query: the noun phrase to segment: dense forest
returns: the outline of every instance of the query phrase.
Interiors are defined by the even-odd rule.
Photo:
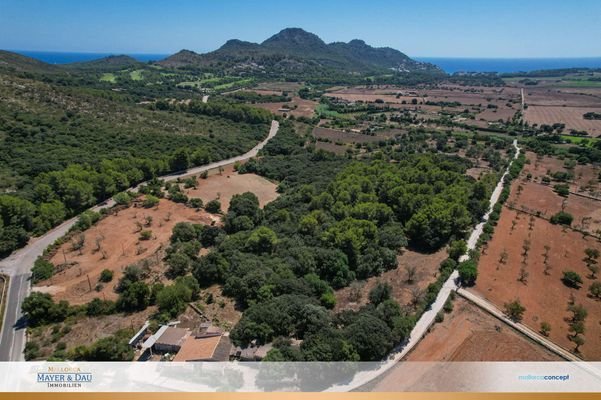
[[[1,74],[0,79],[0,189],[6,193],[0,196],[0,256],[4,256],[26,243],[31,234],[40,234],[64,220],[126,188],[156,176],[244,153],[265,137],[269,128],[271,113],[241,104],[216,103],[209,106],[194,102],[172,106],[162,100],[149,106],[132,104],[109,92],[76,87],[60,87],[40,81]]]

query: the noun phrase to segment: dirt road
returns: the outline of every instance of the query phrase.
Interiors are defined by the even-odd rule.
[[[6,307],[0,340],[0,361],[23,361],[23,351],[25,344],[25,322],[21,313],[21,304],[30,291],[30,285],[29,276],[34,262],[50,244],[66,234],[77,221],[77,216],[63,223],[40,237],[31,240],[27,246],[16,251],[5,259],[0,261],[0,272],[10,276]],[[279,123],[273,120],[267,138],[246,153],[232,158],[219,161],[202,166],[160,177],[166,181],[171,181],[193,175],[255,157],[265,144],[277,134],[279,127]],[[91,209],[95,211],[114,206],[115,203],[112,198]],[[140,184],[131,190],[135,192],[139,190]]]

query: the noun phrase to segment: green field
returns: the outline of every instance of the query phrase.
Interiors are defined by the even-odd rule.
[[[591,146],[595,143],[600,140],[600,138],[594,137],[582,137],[567,135],[561,135],[561,138],[566,141],[572,144],[582,145],[583,144],[587,146],[585,147],[589,147]]]
[[[138,81],[144,80],[143,71],[144,70],[135,70],[130,72],[130,76],[131,80]]]
[[[115,83],[116,83],[116,76],[112,73],[103,73],[101,77],[100,76],[100,81],[104,82]]]

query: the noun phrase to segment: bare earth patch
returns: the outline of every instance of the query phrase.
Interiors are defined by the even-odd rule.
[[[108,300],[114,300],[119,296],[114,292],[114,287],[123,274],[123,269],[127,266],[149,258],[156,267],[161,267],[159,252],[166,248],[173,229],[176,223],[185,221],[202,224],[212,224],[216,217],[202,211],[197,211],[183,205],[162,199],[157,207],[149,209],[138,207],[130,207],[108,216],[83,233],[85,240],[82,251],[72,250],[72,246],[78,235],[60,247],[50,261],[59,267],[67,261],[67,268],[45,281],[38,283],[33,289],[52,293],[56,300],[66,300],[73,304],[84,304],[97,297]],[[99,282],[100,272],[106,268],[114,272],[113,280],[96,290],[96,286]],[[143,230],[152,230],[152,238],[148,240],[139,240],[139,224]],[[148,227],[146,217],[152,217],[152,223]],[[162,275],[162,271],[157,271],[157,276]],[[96,248],[98,242],[100,249]]]
[[[458,296],[453,302],[454,308],[452,312],[445,315],[444,321],[433,326],[429,332],[406,358],[405,361],[561,361],[562,359],[526,337],[466,300]]]
[[[233,170],[233,166],[226,166],[221,174],[216,170],[211,171],[207,179],[198,179],[198,185],[196,189],[192,189],[186,190],[187,196],[192,197],[201,198],[205,204],[209,201],[219,199],[222,211],[227,212],[232,195],[248,192],[254,193],[258,199],[261,207],[274,200],[279,196],[276,184],[256,174],[239,174]]]

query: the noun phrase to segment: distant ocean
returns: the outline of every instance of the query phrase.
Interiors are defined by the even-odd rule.
[[[601,57],[579,58],[453,58],[431,57],[414,57],[416,60],[433,63],[441,68],[446,72],[451,74],[455,72],[524,72],[536,70],[580,67],[601,68]],[[14,50],[15,52],[53,64],[61,64],[94,60],[116,54],[112,53],[58,52],[26,51]],[[160,60],[168,56],[168,54],[126,54],[142,62]]]
[[[124,53],[102,53],[68,52],[55,52],[33,51],[29,51],[11,50],[17,53],[43,61],[52,64],[63,64],[77,62],[82,62],[94,60],[106,57],[112,55],[120,55]],[[143,62],[161,60],[168,56],[167,54],[125,54],[139,61]]]
[[[525,72],[537,70],[550,69],[573,68],[579,67],[584,68],[601,68],[601,57],[579,58],[450,58],[428,57],[413,57],[417,60],[434,64],[438,66],[446,72],[450,74],[457,72],[497,72],[501,73],[512,72]]]

